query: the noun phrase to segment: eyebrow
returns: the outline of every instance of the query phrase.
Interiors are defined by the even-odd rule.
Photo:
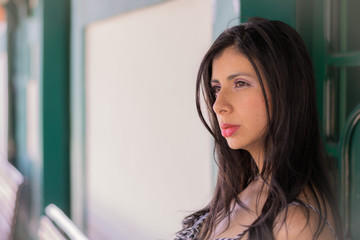
[[[242,73],[237,73],[229,75],[226,79],[230,81],[231,80],[235,78],[240,76],[244,76],[253,78],[254,77],[250,74],[245,72],[240,72]],[[219,80],[215,79],[211,79],[210,82],[212,83],[216,83],[220,82]]]

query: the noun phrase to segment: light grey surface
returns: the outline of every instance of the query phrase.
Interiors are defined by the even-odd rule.
[[[86,30],[86,26],[91,23],[118,15],[123,13],[150,6],[159,3],[167,1],[165,0],[76,0],[71,0],[71,49],[70,96],[71,100],[70,105],[70,125],[72,130],[70,138],[71,178],[76,177],[77,181],[72,181],[71,186],[71,193],[72,219],[82,230],[86,231],[85,221],[86,215],[85,206],[86,208],[86,178],[84,170],[85,168],[85,148],[86,144],[85,139],[85,86],[84,66],[85,64],[84,52],[85,46],[84,34]]]

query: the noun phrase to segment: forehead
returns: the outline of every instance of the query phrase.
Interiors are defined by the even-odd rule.
[[[212,78],[225,78],[229,75],[238,73],[242,73],[245,75],[249,75],[249,77],[257,78],[255,70],[250,62],[247,57],[238,50],[235,46],[232,46],[227,48],[218,56],[213,60],[212,67]]]

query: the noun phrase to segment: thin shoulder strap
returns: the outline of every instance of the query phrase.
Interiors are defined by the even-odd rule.
[[[320,211],[319,209],[314,206],[310,204],[305,202],[301,203],[297,202],[293,202],[289,204],[294,205],[306,206],[306,207],[311,209],[322,217],[329,228],[336,239],[337,240],[339,240],[337,235],[333,227],[326,218]]]

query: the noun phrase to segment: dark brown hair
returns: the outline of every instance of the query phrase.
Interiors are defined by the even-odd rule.
[[[251,18],[248,22],[226,30],[217,38],[204,57],[199,68],[196,86],[196,100],[197,108],[200,118],[214,138],[217,163],[219,169],[216,186],[212,200],[205,208],[185,218],[183,227],[190,227],[201,215],[210,212],[203,225],[201,235],[197,237],[202,240],[211,233],[216,225],[223,219],[230,216],[231,210],[231,201],[235,199],[236,203],[244,207],[238,196],[258,174],[266,181],[269,187],[269,192],[261,214],[247,230],[249,239],[274,239],[273,231],[275,219],[281,211],[287,210],[289,203],[305,204],[297,198],[307,187],[310,193],[309,198],[314,199],[321,214],[326,217],[330,210],[336,222],[335,228],[338,237],[342,239],[342,231],[339,221],[339,215],[335,198],[330,185],[327,166],[318,123],[315,89],[315,81],[311,60],[301,37],[293,28],[280,21],[272,21],[261,18]],[[244,150],[234,150],[230,148],[221,134],[218,121],[212,107],[215,101],[215,97],[210,86],[213,60],[217,57],[227,48],[235,45],[240,53],[244,54],[249,60],[256,72],[261,85],[268,113],[268,129],[265,136],[264,146],[265,152],[264,165],[260,174],[250,154]],[[205,119],[201,110],[200,97],[204,97],[209,117],[209,124]],[[319,216],[314,240],[319,236],[325,224],[325,220]],[[265,79],[269,92],[267,97],[264,86]],[[271,98],[271,109],[267,100]]]

